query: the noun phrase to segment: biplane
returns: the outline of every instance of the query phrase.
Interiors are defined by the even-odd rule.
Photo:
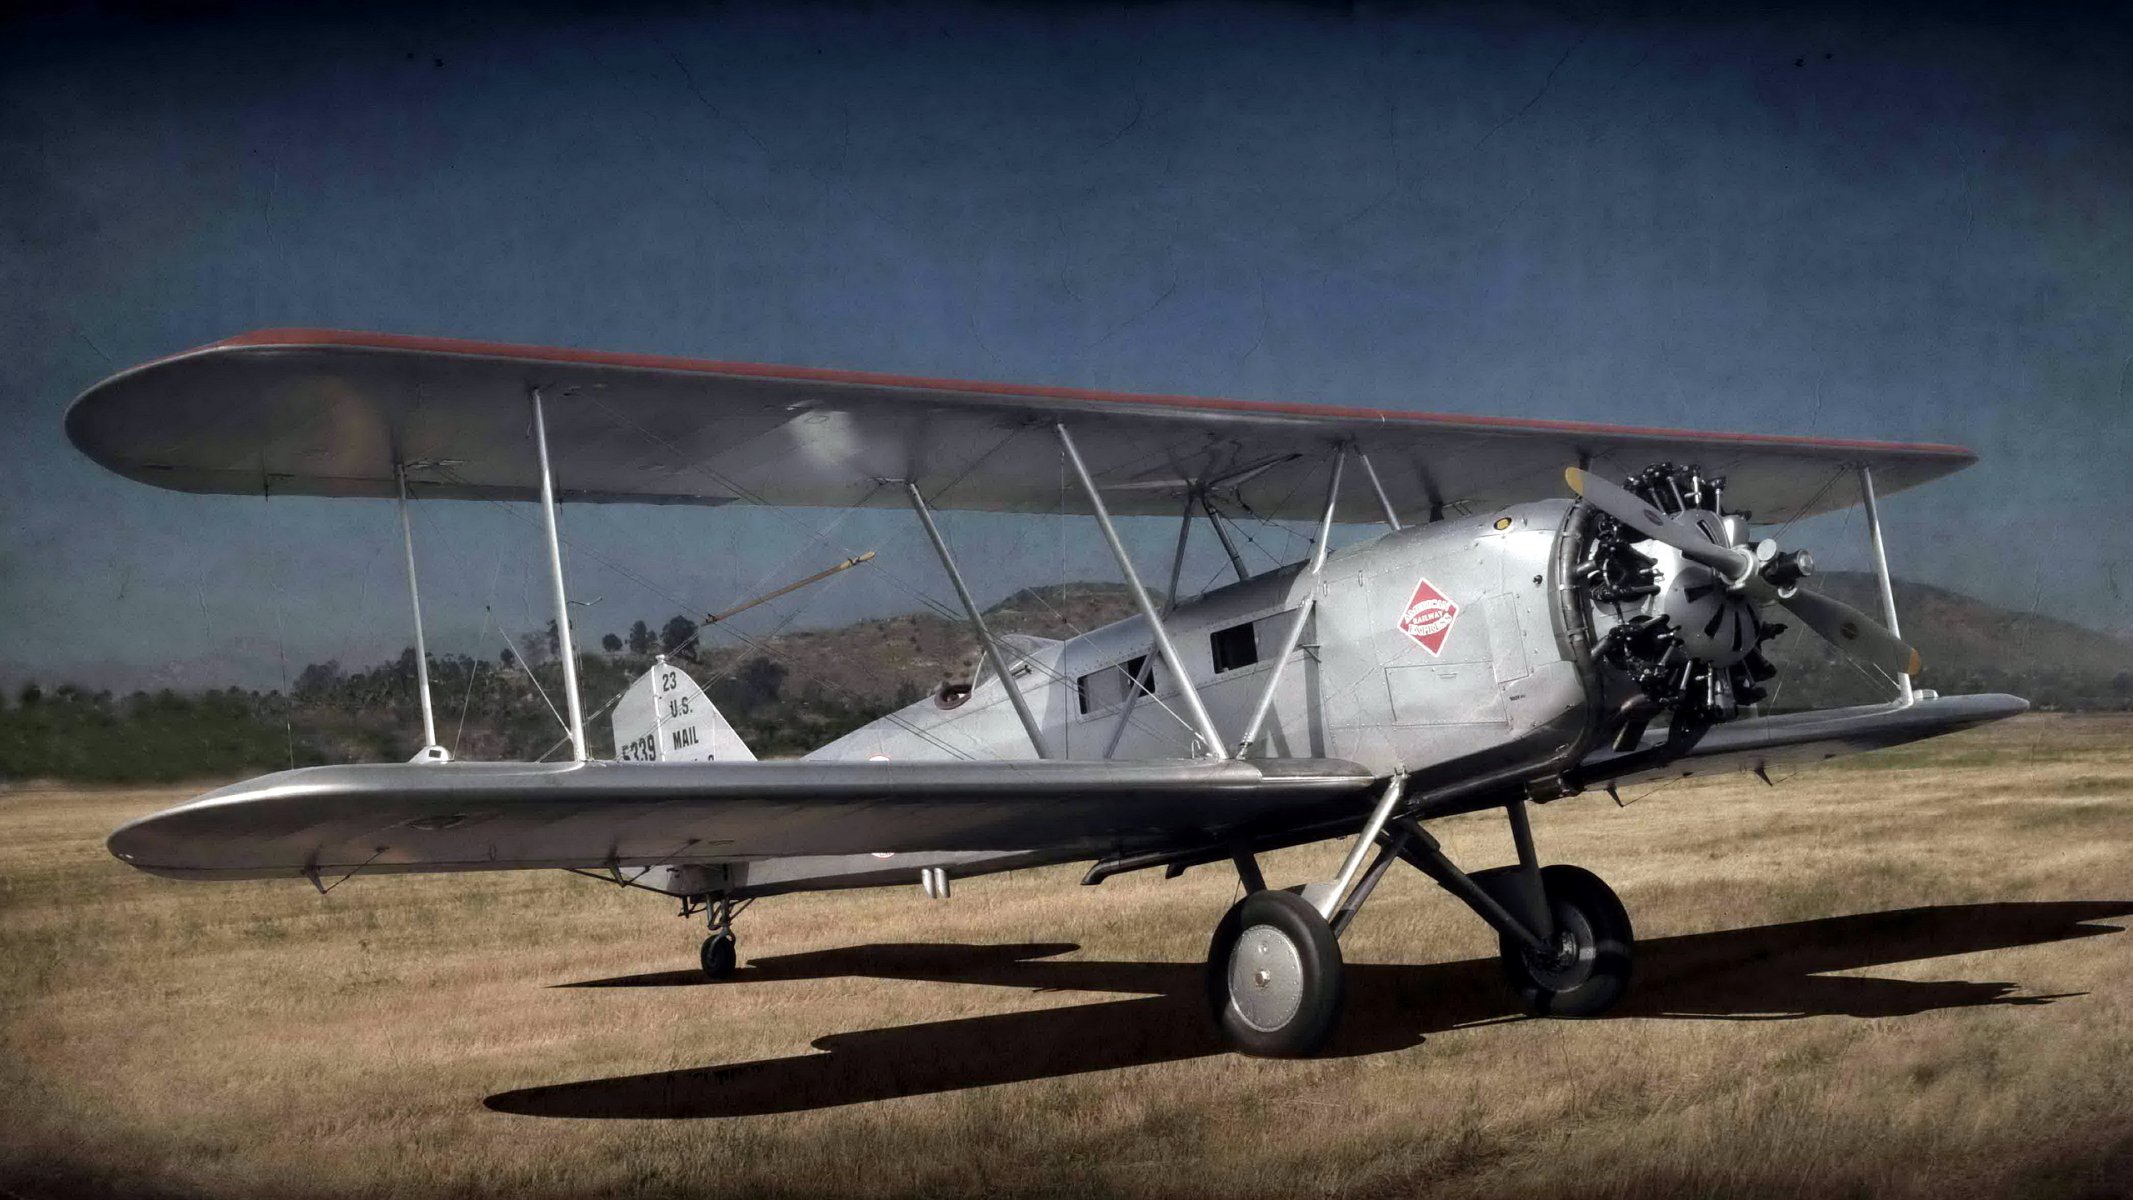
[[[120,476],[179,492],[387,499],[401,506],[426,748],[414,761],[281,770],[120,827],[108,846],[127,865],[172,879],[221,880],[523,869],[575,870],[665,894],[708,921],[700,966],[715,978],[735,969],[735,914],[758,896],[912,881],[945,898],[954,879],[1045,864],[1090,862],[1085,884],[1144,869],[1234,868],[1244,894],[1215,925],[1206,974],[1210,1014],[1230,1043],[1252,1054],[1307,1055],[1335,1028],[1343,996],[1340,939],[1394,864],[1415,867],[1494,928],[1507,980],[1531,1013],[1580,1018],[1608,1011],[1631,982],[1634,933],[1623,904],[1595,873],[1538,859],[1529,809],[1634,781],[1801,764],[1946,733],[2024,711],[2021,698],[1917,690],[1918,654],[1900,638],[1876,495],[1927,483],[1975,461],[1957,446],[1748,435],[1022,386],[318,330],[251,332],[128,370],[89,389],[66,415],[77,448]],[[563,504],[909,508],[928,536],[983,654],[977,674],[791,761],[757,761],[684,670],[660,661],[615,708],[615,759],[595,759],[584,728],[557,516]],[[407,504],[423,500],[527,500],[539,505],[564,681],[569,761],[455,762],[436,740]],[[1114,558],[1138,614],[1061,641],[993,633],[934,514],[942,509],[1083,516]],[[1762,649],[1795,622],[1889,682],[1887,702],[1817,711],[1766,712],[1776,670]],[[1879,584],[1880,619],[1814,592],[1812,556],[1757,533],[1861,502]],[[1498,808],[1506,815],[1517,861],[1471,872],[1452,863],[1426,826],[1433,818]],[[1243,517],[1315,529],[1308,554],[1275,569],[1250,571],[1233,540]],[[1115,524],[1124,515],[1176,520],[1167,593],[1151,592]],[[1334,876],[1277,889],[1258,867],[1269,850],[1333,838],[1347,843]],[[1188,539],[1202,525],[1223,545],[1235,578],[1194,597],[1177,594]],[[1383,528],[1332,550],[1336,526]]]

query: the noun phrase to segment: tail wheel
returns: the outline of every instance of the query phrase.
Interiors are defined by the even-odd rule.
[[[707,979],[715,981],[726,978],[734,972],[737,960],[737,944],[734,935],[728,931],[714,933],[705,939],[700,950],[700,961],[702,972]]]
[[[1322,1045],[1335,1026],[1343,1001],[1343,968],[1338,943],[1328,923],[1313,906],[1292,892],[1261,890],[1248,895],[1229,910],[1216,929],[1210,947],[1205,980],[1209,1005],[1218,1028],[1230,1043],[1246,1053],[1272,1057],[1306,1056]]]
[[[1611,1009],[1626,993],[1631,977],[1634,937],[1629,915],[1613,891],[1594,873],[1568,864],[1544,867],[1540,873],[1555,928],[1551,951],[1537,954],[1510,937],[1501,938],[1500,953],[1505,975],[1526,1009],[1534,1015],[1576,1018],[1597,1016]],[[1490,892],[1516,884],[1515,876],[1501,875],[1490,881]]]

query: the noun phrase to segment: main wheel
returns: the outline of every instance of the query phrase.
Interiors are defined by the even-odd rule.
[[[1231,908],[1218,925],[1211,942],[1206,973],[1207,998],[1218,1030],[1239,1050],[1260,1056],[1289,1057],[1308,1055],[1324,1043],[1338,1019],[1343,999],[1343,967],[1338,943],[1328,923],[1313,906],[1292,892],[1261,890],[1247,896]]]
[[[736,940],[731,931],[721,931],[708,936],[702,944],[700,951],[700,963],[703,974],[709,980],[716,981],[730,976],[735,968],[737,959]]]
[[[1511,937],[1500,938],[1500,955],[1506,977],[1528,1012],[1534,1015],[1576,1018],[1597,1016],[1612,1008],[1626,992],[1631,978],[1634,936],[1629,916],[1614,892],[1594,873],[1568,864],[1544,867],[1540,874],[1553,919],[1554,944],[1550,952],[1538,955]],[[1523,903],[1513,903],[1520,883],[1514,869],[1476,874],[1485,889],[1515,914],[1524,913]]]

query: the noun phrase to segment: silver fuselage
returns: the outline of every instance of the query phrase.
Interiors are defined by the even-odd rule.
[[[1179,603],[1165,620],[1189,677],[1226,740],[1239,736],[1277,664],[1272,659],[1295,612],[1314,591],[1316,601],[1298,647],[1282,669],[1269,719],[1251,755],[1344,758],[1382,775],[1413,773],[1528,741],[1558,743],[1575,735],[1586,720],[1587,696],[1573,635],[1576,617],[1562,599],[1557,552],[1572,503],[1544,501],[1407,528],[1333,552],[1316,579],[1296,564]],[[1186,718],[1176,674],[1156,657],[1145,617],[1134,616],[1063,641],[1018,644],[1008,661],[1054,756],[1075,759],[1182,757],[1206,752]],[[936,693],[810,753],[809,759],[1009,759],[1038,757],[999,680],[987,671],[965,698]],[[1412,637],[1402,623],[1424,583],[1444,600],[1426,614],[1439,627]],[[1152,686],[1138,695],[1127,669],[1154,660]]]

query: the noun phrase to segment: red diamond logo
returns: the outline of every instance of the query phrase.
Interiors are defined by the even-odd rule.
[[[1459,611],[1458,607],[1425,579],[1420,580],[1398,624],[1399,630],[1434,656],[1439,654]]]

